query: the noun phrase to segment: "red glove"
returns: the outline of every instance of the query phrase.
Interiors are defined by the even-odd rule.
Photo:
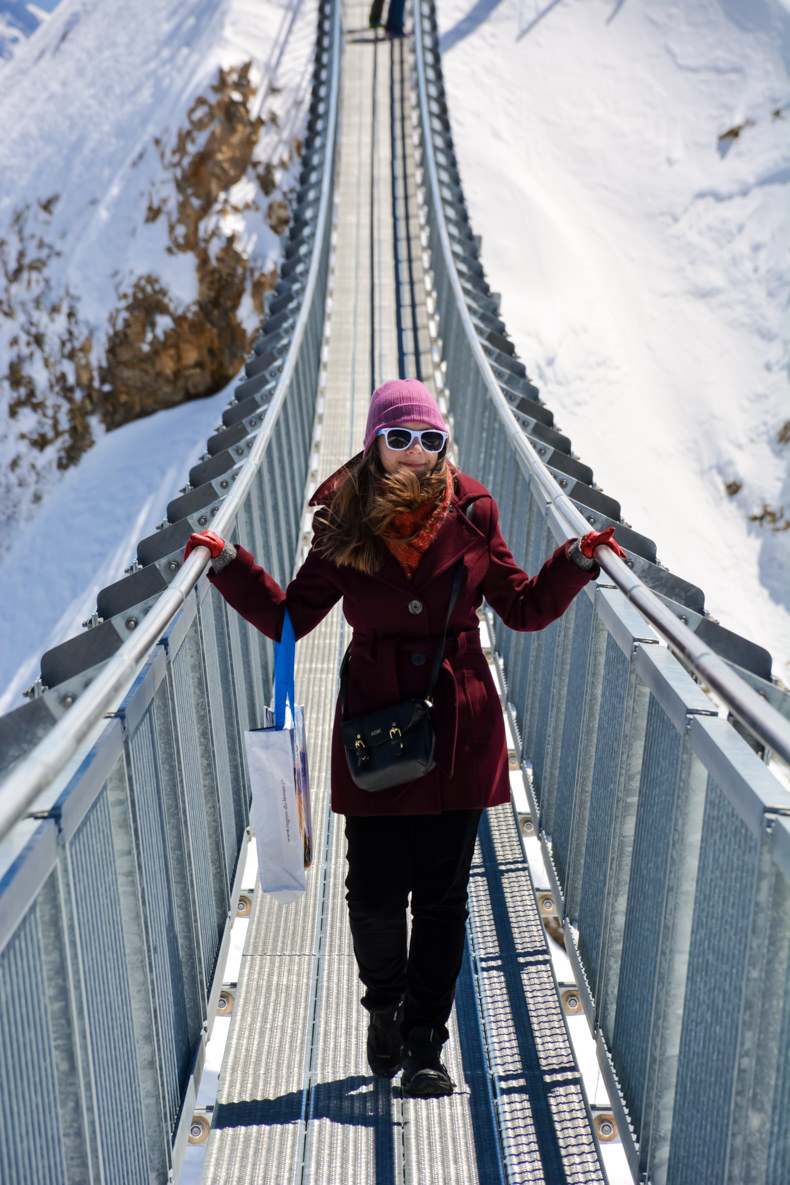
[[[193,533],[190,537],[186,545],[184,553],[184,563],[194,548],[203,546],[210,551],[212,558],[216,558],[223,550],[226,542],[214,532],[210,530],[199,533]]]
[[[579,544],[581,552],[589,558],[594,558],[595,548],[600,545],[605,545],[612,549],[618,557],[625,559],[626,553],[613,538],[615,528],[611,526],[600,532],[592,531],[588,533],[581,539]]]

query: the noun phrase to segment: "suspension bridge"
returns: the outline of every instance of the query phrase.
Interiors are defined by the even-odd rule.
[[[417,0],[412,38],[392,41],[368,29],[364,2],[325,0],[318,14],[312,92],[299,185],[276,290],[233,399],[155,535],[141,540],[128,576],[100,592],[93,626],[44,655],[36,697],[0,719],[0,1175],[2,1185],[139,1185],[199,1179],[207,1185],[447,1185],[606,1182],[614,1171],[653,1185],[786,1185],[790,1178],[790,739],[788,696],[771,678],[771,655],[709,619],[702,591],[659,564],[655,542],[622,523],[619,505],[574,453],[518,358],[486,279],[456,165],[432,0]],[[310,535],[306,503],[318,482],[358,450],[373,387],[396,374],[417,376],[434,391],[454,429],[459,464],[493,491],[514,557],[532,572],[562,539],[614,523],[628,560],[611,559],[562,619],[540,634],[511,635],[486,611],[480,621],[508,725],[514,804],[487,812],[471,872],[468,941],[446,1057],[458,1091],[448,1100],[406,1099],[395,1081],[372,1078],[365,1062],[365,1022],[345,915],[343,826],[328,808],[329,726],[347,625],[337,611],[297,647],[297,693],[308,715],[315,858],[303,901],[283,909],[260,892],[249,871],[252,825],[241,733],[260,724],[271,695],[272,648],[211,591],[199,554],[181,562],[188,535],[207,526],[244,544],[285,585]],[[204,1061],[219,1016],[231,1018],[216,1092],[206,1101]],[[227,980],[228,954],[239,917],[247,930],[236,979]],[[586,1041],[596,1067],[592,1079],[578,1053]]]

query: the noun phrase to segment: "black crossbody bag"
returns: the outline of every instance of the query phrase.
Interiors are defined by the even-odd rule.
[[[340,669],[341,736],[350,775],[357,786],[368,792],[377,792],[410,782],[423,776],[434,768],[435,733],[431,713],[433,692],[443,660],[450,618],[460,589],[464,568],[462,559],[455,565],[452,589],[441,642],[434,659],[428,690],[424,698],[403,700],[393,705],[348,720],[344,720],[350,645],[346,651]],[[466,513],[471,520],[472,503]]]

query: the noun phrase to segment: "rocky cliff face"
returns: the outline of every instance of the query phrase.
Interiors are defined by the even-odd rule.
[[[255,210],[278,236],[286,232],[289,220],[288,194],[279,185],[300,151],[298,140],[279,161],[255,161],[255,151],[267,117],[253,114],[254,91],[247,64],[238,69],[221,70],[210,95],[197,98],[172,145],[158,144],[164,177],[171,183],[159,186],[159,196],[151,195],[145,222],[167,221],[167,251],[188,256],[194,263],[197,292],[194,302],[181,307],[156,275],[139,275],[111,313],[103,363],[97,369],[102,394],[97,408],[105,426],[110,429],[139,416],[219,391],[238,371],[248,350],[250,331],[241,316],[246,296],[259,320],[263,315],[263,294],[275,285],[276,268],[264,272],[252,265],[235,233],[223,231],[223,215]]]
[[[218,392],[239,371],[263,313],[263,296],[277,281],[272,238],[285,232],[289,221],[289,193],[301,148],[298,138],[278,136],[277,90],[269,87],[266,110],[262,110],[249,63],[219,71],[209,89],[192,102],[182,126],[153,140],[148,150],[158,161],[146,170],[149,186],[136,223],[123,232],[134,239],[123,271],[111,271],[115,296],[103,321],[84,309],[87,278],[68,271],[69,240],[53,229],[60,193],[33,195],[27,206],[16,208],[0,241],[0,336],[8,345],[0,364],[0,409],[5,403],[7,420],[0,470],[0,490],[9,518],[24,517],[26,505],[36,502],[53,469],[64,470],[78,461],[99,431],[113,429],[143,415]],[[261,252],[256,227],[268,238],[268,251]],[[114,261],[93,258],[97,273]]]

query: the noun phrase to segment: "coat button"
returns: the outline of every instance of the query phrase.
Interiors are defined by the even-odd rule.
[[[423,605],[421,601],[415,599],[410,601],[408,605],[408,609],[411,614],[416,615],[420,614],[423,610]]]
[[[411,657],[412,664],[416,666],[421,666],[425,664],[426,659],[424,654],[418,653],[413,653]]]

